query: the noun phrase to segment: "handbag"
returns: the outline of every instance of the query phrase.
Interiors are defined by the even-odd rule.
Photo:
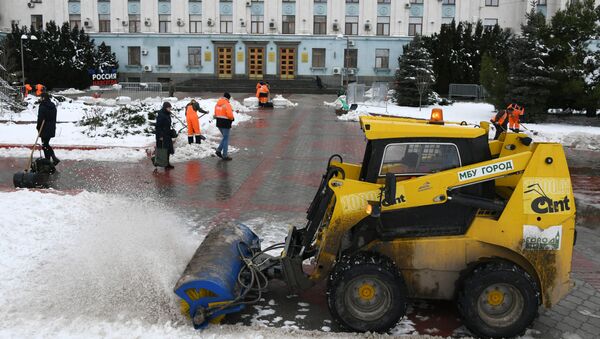
[[[168,148],[162,147],[156,147],[155,150],[155,154],[152,158],[153,165],[157,167],[164,167],[168,166],[169,162],[169,155]]]
[[[178,132],[174,129],[172,128],[170,131],[170,136],[172,139],[176,139],[178,136]]]

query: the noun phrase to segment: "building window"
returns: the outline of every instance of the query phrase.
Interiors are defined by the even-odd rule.
[[[544,6],[548,5],[547,4],[547,0],[538,0],[537,3],[537,5]]]
[[[99,32],[109,32],[111,31],[110,22],[110,15],[104,14],[100,14],[99,17]]]
[[[321,15],[315,15],[314,18],[314,25],[313,34],[320,35],[328,34],[327,33],[327,16]]]
[[[159,15],[159,33],[169,33],[170,29],[171,17],[170,15]]]
[[[490,28],[490,29],[494,27],[494,26],[498,24],[498,19],[496,18],[486,18],[483,20],[483,24],[484,28]]]
[[[71,28],[77,27],[77,28],[81,27],[81,15],[79,14],[70,14],[69,17],[69,24]]]
[[[446,25],[450,25],[454,19],[453,17],[443,17],[441,20],[441,24],[442,26]]]
[[[357,68],[357,54],[358,50],[356,49],[345,49],[344,52],[344,67],[347,68]]]
[[[43,29],[43,16],[41,15],[31,15],[31,25],[37,30],[39,30]]]
[[[382,69],[388,69],[389,67],[389,49],[376,49],[375,52],[375,68]]]
[[[442,4],[447,5],[455,5],[455,0],[443,0],[442,3]]]
[[[139,77],[127,77],[127,81],[130,82],[141,82],[141,78]]]
[[[408,34],[409,36],[413,36],[422,34],[422,17],[409,17],[409,21]]]
[[[254,34],[263,34],[264,32],[264,16],[260,15],[252,15],[251,18],[251,33]]]
[[[285,34],[295,34],[295,16],[291,15],[284,15],[282,19],[283,23],[282,24],[282,33]]]
[[[322,48],[313,48],[312,51],[312,67],[317,68],[324,68],[325,66],[326,53],[326,49]]]
[[[138,66],[141,65],[141,48],[138,46],[133,46],[128,47],[128,65],[134,65]]]
[[[158,65],[163,66],[169,65],[171,64],[170,59],[170,47],[166,46],[167,47],[157,47],[158,55]]]
[[[200,33],[202,29],[202,19],[201,15],[190,15],[189,18],[189,32],[192,33]]]
[[[201,47],[188,47],[188,66],[200,66],[201,64]]]
[[[379,16],[377,19],[377,30],[376,34],[378,35],[382,35],[386,36],[390,35],[390,17],[388,16]]]
[[[315,3],[327,3],[327,0],[314,0]]]
[[[378,0],[378,3],[385,3],[383,4],[391,3],[391,1],[389,0]]]
[[[220,32],[223,33],[233,33],[233,17],[231,16],[225,15],[221,15],[220,18]]]
[[[346,3],[359,3],[359,0],[346,0]]]
[[[499,5],[499,0],[485,0],[485,6],[489,6],[498,7]]]
[[[410,3],[413,4],[423,4],[423,0],[410,0]]]
[[[358,16],[346,16],[345,27],[345,34],[348,35],[358,35]]]
[[[129,17],[129,33],[137,33],[141,31],[141,18],[139,14],[130,14]]]

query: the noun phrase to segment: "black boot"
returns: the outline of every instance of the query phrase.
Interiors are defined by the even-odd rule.
[[[192,144],[194,140],[193,136],[188,136],[188,144]]]
[[[196,135],[195,138],[195,143],[197,144],[201,144],[201,142],[202,140],[200,135]]]

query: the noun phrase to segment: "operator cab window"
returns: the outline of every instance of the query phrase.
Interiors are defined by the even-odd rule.
[[[462,166],[460,156],[456,145],[448,143],[396,143],[387,145],[384,152],[382,164],[379,173],[380,178],[388,173],[392,173],[398,176],[419,176],[434,173]]]

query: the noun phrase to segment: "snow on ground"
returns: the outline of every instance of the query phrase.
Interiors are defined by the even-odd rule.
[[[462,103],[458,102],[448,106],[434,106],[424,107],[420,110],[414,107],[399,106],[389,103],[386,105],[359,105],[357,109],[346,114],[338,117],[339,120],[346,121],[358,121],[360,116],[375,114],[420,118],[426,119],[430,117],[431,109],[435,107],[443,108],[444,120],[458,122],[465,121],[470,124],[478,124],[482,121],[489,121],[495,114],[493,105],[485,103]],[[567,147],[571,147],[583,149],[600,150],[600,127],[585,126],[562,124],[532,124],[522,124],[524,132],[530,135],[536,142],[558,142]],[[323,103],[327,106],[331,106],[332,103]],[[489,136],[493,136],[493,131],[491,131]]]
[[[66,95],[71,95],[82,94],[86,92],[72,88],[68,88],[70,89],[67,89],[53,93],[53,94]]]
[[[117,161],[137,161],[145,156],[145,150],[154,148],[155,139],[154,135],[145,133],[131,134],[120,137],[113,137],[111,129],[104,127],[98,127],[91,133],[83,133],[89,132],[89,128],[85,126],[79,126],[78,122],[85,116],[96,115],[107,115],[122,107],[138,111],[147,118],[149,112],[156,111],[161,108],[163,101],[170,101],[173,105],[173,112],[176,116],[172,118],[174,128],[181,132],[176,142],[176,153],[172,161],[178,162],[210,156],[218,145],[221,136],[213,118],[214,110],[218,98],[197,99],[201,107],[210,113],[200,118],[200,126],[202,134],[207,137],[207,141],[200,145],[187,145],[187,130],[184,126],[185,121],[185,107],[191,98],[180,100],[173,98],[149,98],[142,101],[131,101],[120,97],[118,102],[129,102],[128,104],[117,106],[90,105],[85,103],[89,99],[85,98],[78,100],[67,99],[63,102],[57,102],[57,120],[56,137],[52,139],[51,144],[57,146],[75,147],[79,146],[92,147],[111,147],[92,151],[62,151],[56,152],[65,159],[82,160]],[[0,116],[0,120],[5,120],[0,125],[0,144],[21,145],[31,145],[36,137],[35,121],[37,120],[37,97],[29,96],[27,100],[29,108],[19,113],[9,112]],[[234,126],[252,118],[246,113],[251,110],[232,98],[231,102],[235,117]],[[0,157],[30,156],[26,148],[16,149],[0,149]],[[145,125],[136,129],[142,129],[150,126],[148,121]],[[229,147],[232,152],[236,151],[235,144]]]
[[[149,198],[130,198],[108,194],[84,192],[73,194],[66,194],[51,190],[43,191],[18,190],[11,192],[0,192],[0,300],[0,337],[23,338],[33,337],[80,338],[133,338],[196,338],[200,335],[207,338],[284,338],[315,337],[330,338],[369,337],[369,334],[325,333],[331,329],[325,325],[322,331],[300,331],[294,321],[279,317],[270,322],[262,322],[260,317],[273,315],[272,302],[256,308],[254,326],[234,325],[212,325],[201,332],[194,330],[188,320],[180,314],[177,297],[171,289],[208,230],[204,223],[195,224],[179,212]],[[288,222],[257,218],[247,222],[257,231],[264,232],[269,242],[279,241],[287,228]],[[404,321],[399,324],[399,329],[412,329]],[[298,307],[308,308],[309,304],[299,302]],[[426,335],[413,338],[431,338]]]
[[[283,107],[294,107],[298,106],[298,103],[295,103],[278,94],[275,97],[271,98],[271,102],[272,102],[274,107],[282,108]],[[248,97],[243,99],[243,105],[249,108],[257,108],[259,102],[258,98],[254,97]]]

